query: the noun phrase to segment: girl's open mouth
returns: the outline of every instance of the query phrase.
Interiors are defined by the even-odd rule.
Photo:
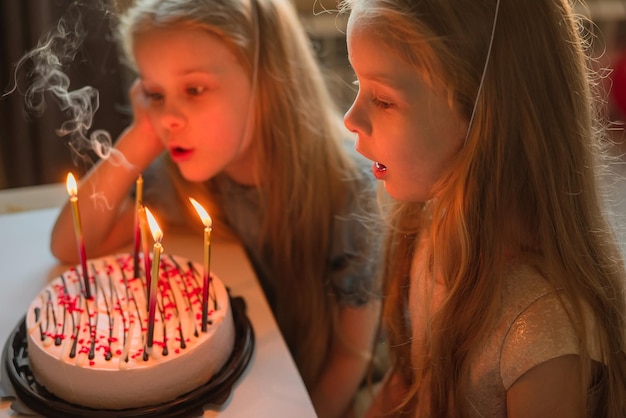
[[[188,159],[192,154],[194,149],[178,147],[174,147],[169,149],[172,158],[175,162],[179,162]]]
[[[387,171],[387,167],[379,162],[375,162],[372,168],[372,169],[374,176],[378,179],[382,179]]]

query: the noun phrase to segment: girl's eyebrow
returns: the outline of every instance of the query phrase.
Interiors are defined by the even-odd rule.
[[[395,89],[400,89],[401,87],[398,81],[397,77],[393,77],[386,73],[373,71],[375,72],[367,72],[361,75],[358,79],[364,79],[369,81],[378,83],[383,84]]]
[[[196,67],[196,68],[183,69],[178,72],[178,75],[182,76],[193,75],[213,75],[221,73],[216,69],[212,69]]]
[[[209,75],[218,74],[218,71],[214,69],[203,68],[199,67],[195,67],[191,68],[184,68],[174,72],[177,76],[197,75]],[[139,76],[141,79],[145,79],[145,76],[139,72]]]

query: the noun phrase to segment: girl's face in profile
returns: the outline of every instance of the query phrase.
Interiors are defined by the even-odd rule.
[[[235,180],[245,184],[253,182],[254,161],[249,132],[246,128],[249,121],[248,110],[252,92],[249,76],[235,55],[219,37],[199,28],[177,28],[173,29],[154,29],[138,36],[134,44],[134,53],[141,80],[141,85],[148,102],[148,114],[155,130],[184,177],[191,181],[205,181],[223,170]]]
[[[416,70],[394,54],[375,32],[364,25],[357,12],[350,16],[347,31],[347,42],[349,58],[358,80],[359,89],[353,105],[346,114],[344,120],[346,127],[357,134],[356,150],[374,162],[372,169],[376,177],[384,182],[386,190],[393,198],[405,201],[425,201],[432,198],[432,188],[441,177],[453,157],[463,145],[468,123],[451,110],[445,97],[437,93],[427,84]]]

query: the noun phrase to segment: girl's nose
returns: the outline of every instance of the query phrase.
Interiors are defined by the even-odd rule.
[[[367,135],[371,129],[368,121],[366,116],[362,110],[357,97],[353,103],[344,116],[344,124],[348,130],[354,133]]]
[[[165,106],[160,116],[160,122],[163,128],[170,130],[178,130],[183,129],[186,123],[186,120],[183,114],[177,109],[173,106]]]

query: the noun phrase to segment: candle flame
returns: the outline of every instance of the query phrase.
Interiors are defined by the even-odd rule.
[[[160,243],[162,239],[163,235],[161,230],[156,220],[148,208],[146,206],[145,211],[150,230],[152,234],[154,241]]]
[[[70,171],[67,176],[66,185],[67,191],[70,196],[71,197],[75,197],[77,194],[77,183],[72,173]]]
[[[194,207],[196,211],[202,220],[203,224],[208,228],[212,228],[212,220],[208,213],[206,211],[196,200],[192,198],[188,198]]]

